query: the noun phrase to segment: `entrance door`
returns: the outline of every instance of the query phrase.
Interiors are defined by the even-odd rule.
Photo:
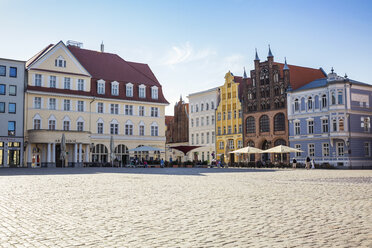
[[[55,154],[56,167],[62,167],[62,161],[60,157],[61,152],[61,148],[60,144],[56,144],[56,148],[54,149],[56,149]]]
[[[232,165],[235,161],[235,157],[234,153],[230,153],[230,165]]]

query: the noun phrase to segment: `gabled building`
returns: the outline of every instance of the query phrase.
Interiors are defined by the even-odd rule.
[[[334,166],[351,168],[372,167],[372,131],[371,127],[372,111],[372,85],[363,83],[344,77],[338,76],[333,70],[326,78],[315,80],[295,90],[289,91],[287,96],[288,102],[289,136],[290,146],[305,151],[302,153],[295,153],[291,155],[299,162],[304,162],[307,156],[315,160],[316,164],[328,163]]]
[[[314,80],[326,77],[325,72],[321,69],[316,69],[298,66],[290,65],[285,61],[285,64],[275,62],[270,47],[266,61],[261,62],[256,51],[254,63],[255,69],[250,72],[251,79],[245,79],[243,99],[244,133],[244,146],[250,146],[265,150],[278,145],[288,145],[288,132],[287,101],[286,92],[288,88],[297,89]],[[257,155],[251,154],[251,161],[261,159],[262,161],[279,159],[279,156],[270,158],[271,154],[262,154],[260,159]]]
[[[230,154],[229,152],[243,147],[242,118],[241,93],[242,93],[243,83],[242,77],[235,76],[229,71],[225,76],[225,84],[219,87],[218,105],[216,111],[216,147],[217,159],[227,163],[234,163],[237,159],[238,155]]]

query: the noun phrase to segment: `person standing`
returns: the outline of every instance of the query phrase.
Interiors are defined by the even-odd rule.
[[[165,160],[161,159],[160,164],[161,168],[164,168],[164,161]]]
[[[305,167],[308,171],[310,168],[310,159],[308,156],[306,159],[306,165]]]
[[[311,169],[315,169],[315,163],[313,158],[311,161]]]
[[[295,158],[293,160],[293,169],[296,169],[296,166],[297,162]]]

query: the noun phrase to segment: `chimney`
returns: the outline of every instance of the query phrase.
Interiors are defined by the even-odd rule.
[[[104,45],[102,40],[101,47],[100,48],[102,49],[100,49],[103,54],[104,50]]]

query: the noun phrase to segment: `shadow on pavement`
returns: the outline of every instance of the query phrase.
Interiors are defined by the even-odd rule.
[[[127,174],[141,174],[164,175],[177,175],[181,176],[185,175],[196,176],[207,176],[204,174],[211,173],[239,173],[262,172],[273,172],[278,171],[274,169],[230,168],[121,168],[99,167],[91,167],[87,168],[0,168],[0,176],[11,176],[34,175],[67,175],[90,174],[110,173]]]

